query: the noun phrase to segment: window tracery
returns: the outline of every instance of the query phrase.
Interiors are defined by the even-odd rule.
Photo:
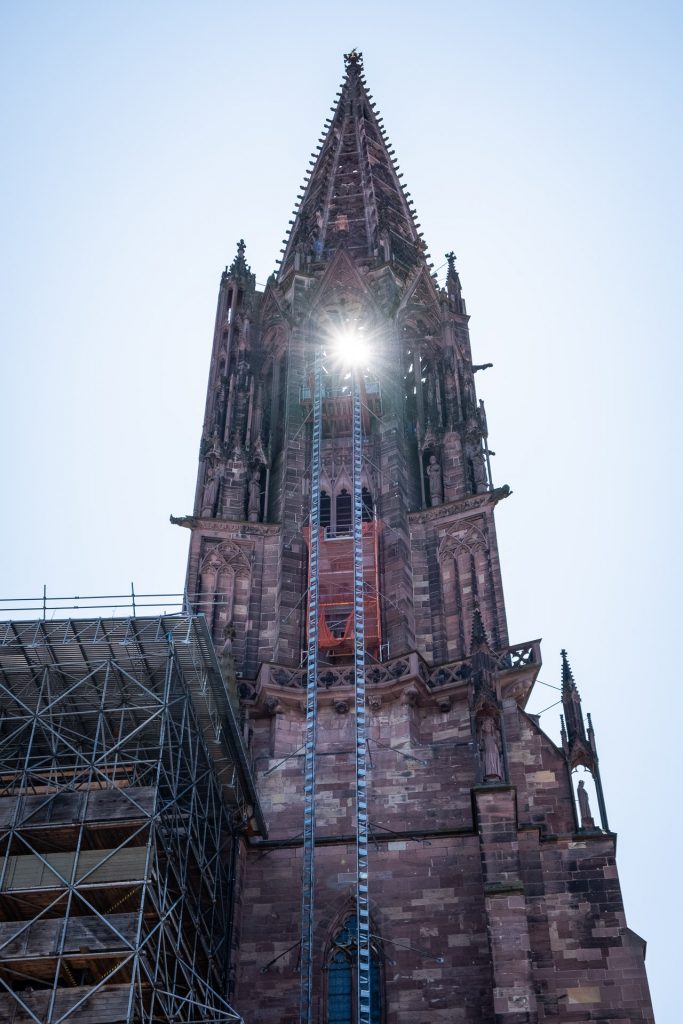
[[[350,536],[353,528],[353,507],[352,486],[346,474],[342,474],[332,484],[325,478],[320,493],[320,525],[325,531],[326,537],[330,538]],[[371,522],[374,518],[374,504],[373,495],[369,487],[363,482],[361,497],[362,505],[362,522]]]
[[[355,995],[357,979],[357,919],[355,913],[351,913],[344,921],[331,940],[326,961],[327,980],[326,991],[326,1024],[356,1024],[356,1005]],[[371,1024],[381,1024],[382,1014],[380,949],[374,940],[371,945],[371,960],[370,983],[371,995],[370,1018]]]

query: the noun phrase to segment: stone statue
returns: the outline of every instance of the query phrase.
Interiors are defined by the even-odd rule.
[[[590,829],[594,828],[594,821],[591,815],[588,794],[585,788],[584,780],[578,781],[577,794],[580,814],[581,828]]]
[[[484,766],[484,781],[502,780],[502,767],[497,728],[492,718],[486,716],[481,723],[481,747],[483,752]]]
[[[465,370],[463,386],[463,400],[465,415],[468,415],[475,411],[475,397],[473,384],[467,371]]]
[[[429,368],[427,371],[426,392],[426,411],[428,419],[433,422],[436,422],[437,416],[436,385],[433,369]]]
[[[250,368],[245,349],[241,347],[238,353],[235,375],[237,389],[241,391],[246,391],[248,387]]]
[[[219,469],[209,466],[203,494],[201,515],[204,517],[213,517],[215,514],[215,508],[220,481]]]
[[[256,468],[251,474],[248,485],[248,521],[253,522],[258,522],[260,517],[261,492],[260,485],[260,471]]]
[[[441,467],[435,455],[431,455],[429,459],[429,463],[427,467],[427,474],[429,483],[430,495],[430,502],[431,506],[438,506],[442,504],[444,495]]]
[[[221,658],[232,655],[232,642],[235,636],[235,630],[231,622],[226,624],[224,631],[224,642],[221,651]]]
[[[446,401],[446,429],[451,430],[458,417],[457,414],[457,394],[454,374],[452,370],[447,367],[445,372],[444,381]]]
[[[480,430],[484,438],[488,437],[488,429],[484,403],[483,399],[479,399],[478,417],[477,415]]]
[[[488,477],[485,456],[480,438],[475,440],[468,440],[466,447],[466,454],[472,468],[472,482],[475,493],[481,493],[488,490]]]
[[[217,425],[215,425],[214,430],[211,437],[211,441],[210,454],[220,457],[221,453],[221,446],[219,434]]]

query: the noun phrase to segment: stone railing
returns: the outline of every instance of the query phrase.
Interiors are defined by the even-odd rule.
[[[371,665],[366,667],[366,683],[373,685],[389,684],[418,677],[432,690],[451,684],[466,682],[472,674],[471,658],[467,658],[430,668],[416,651],[406,655]],[[502,673],[514,673],[540,666],[540,641],[536,640],[521,645],[511,646],[495,654],[497,672]],[[303,667],[295,668],[265,662],[261,667],[256,683],[257,687],[269,685],[292,689],[304,689],[306,685],[306,671]],[[325,690],[352,686],[354,682],[354,670],[351,664],[337,667],[324,667],[319,675],[319,688]]]

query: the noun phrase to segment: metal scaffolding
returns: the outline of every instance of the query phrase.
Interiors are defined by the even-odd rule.
[[[354,572],[354,665],[355,687],[356,765],[356,893],[358,941],[357,998],[357,1024],[370,1024],[371,1000],[370,987],[370,939],[368,873],[368,811],[367,796],[365,674],[365,621],[362,502],[362,451],[363,439],[359,374],[353,373],[353,550]]]
[[[229,1004],[235,866],[240,830],[263,830],[263,821],[237,725],[203,617],[159,617],[8,623],[0,627],[0,1019],[15,1024],[95,1024],[224,1023],[241,1019]]]
[[[322,428],[322,352],[318,350],[315,357],[314,378],[311,471],[311,487],[309,557],[306,728],[304,776],[304,810],[300,977],[300,1024],[311,1024],[313,1008],[313,931],[315,875],[315,811],[318,655],[319,577],[320,516],[320,483]]]
[[[346,402],[351,398],[352,463],[352,558],[353,602],[352,609],[355,700],[356,887],[357,955],[356,1024],[370,1024],[371,1008],[370,980],[371,958],[368,883],[368,815],[367,792],[365,682],[365,570],[362,477],[363,451],[363,408],[360,376],[354,370],[350,395],[346,393]],[[320,490],[323,411],[322,352],[317,350],[312,385],[312,423],[310,523],[307,537],[309,545],[306,731],[304,777],[304,812],[300,974],[300,1024],[311,1024],[313,1017],[313,938],[315,871],[315,797],[317,710],[317,690],[319,665],[321,568],[320,557]]]

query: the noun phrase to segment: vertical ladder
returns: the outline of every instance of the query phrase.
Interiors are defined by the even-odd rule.
[[[357,975],[357,1024],[370,1024],[371,1005],[369,900],[368,887],[368,816],[367,793],[365,676],[365,649],[363,559],[362,452],[362,418],[359,369],[352,372],[353,388],[353,555],[354,577],[354,650],[356,753],[356,842],[358,954]]]
[[[306,695],[306,728],[304,778],[303,874],[302,881],[300,979],[300,1024],[313,1024],[313,936],[315,865],[315,813],[318,647],[319,605],[320,484],[322,425],[322,350],[317,348],[314,367],[311,479],[308,602],[307,690]]]

